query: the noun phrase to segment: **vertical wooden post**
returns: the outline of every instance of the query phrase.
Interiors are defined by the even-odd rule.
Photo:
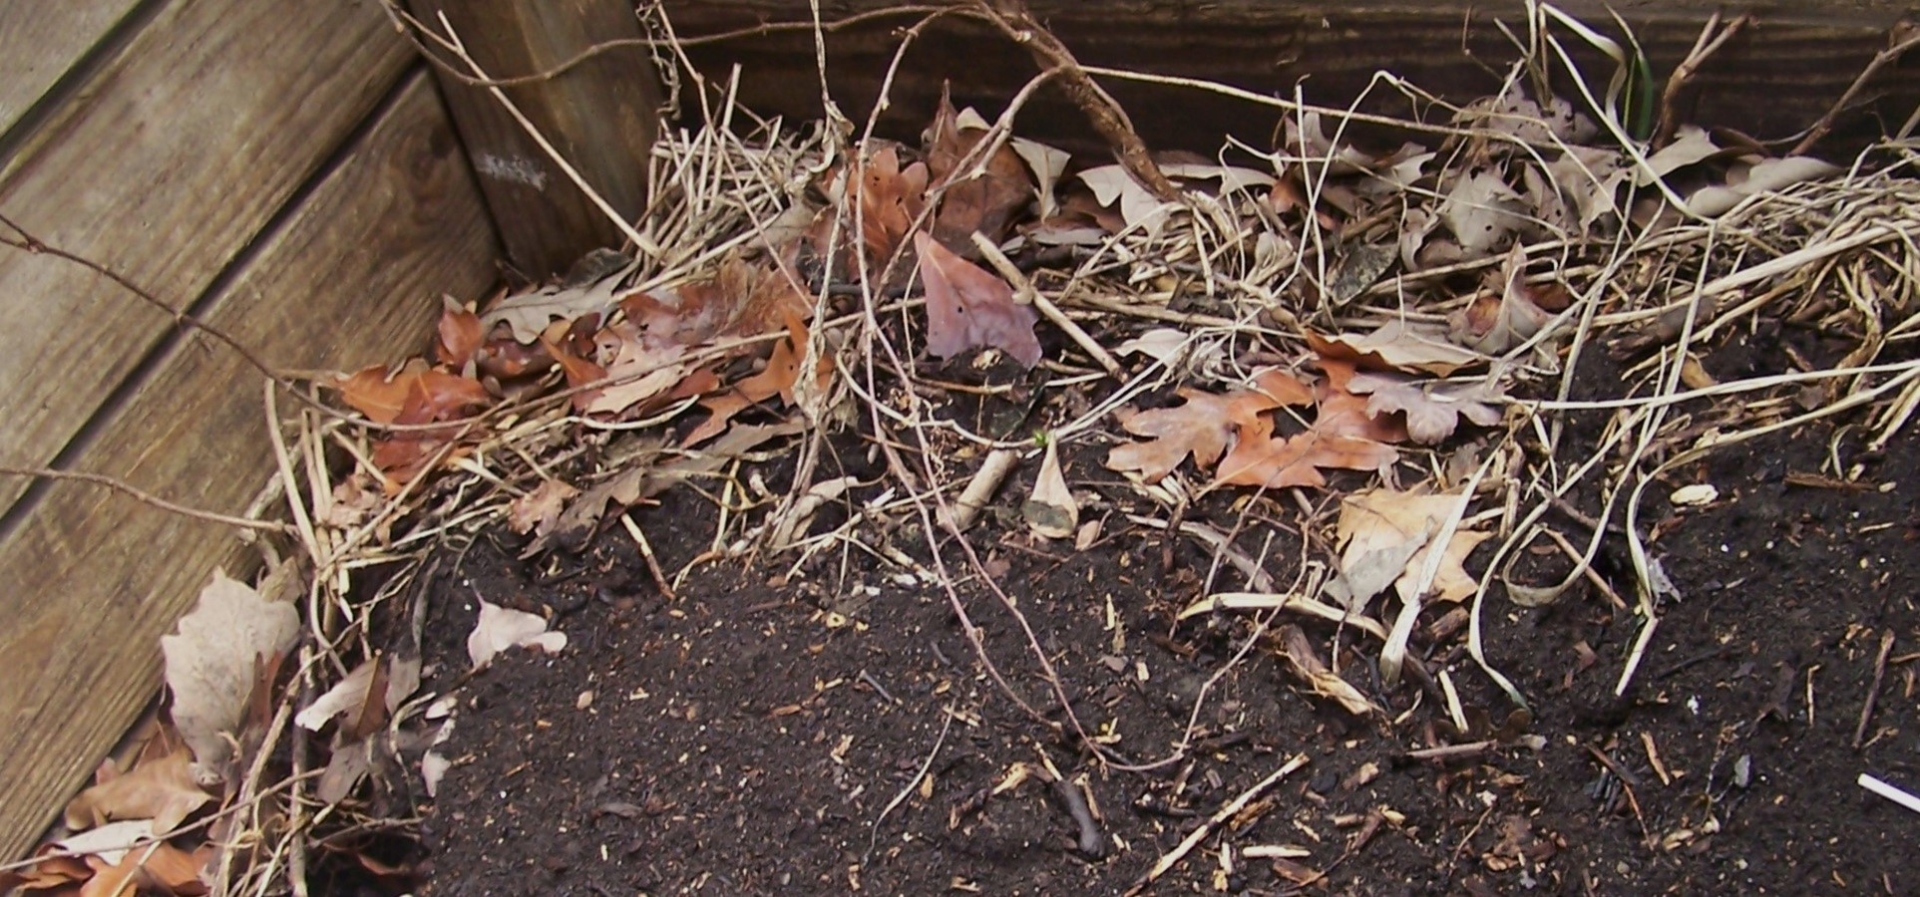
[[[446,70],[471,74],[461,62],[432,47],[443,64],[435,72],[510,259],[527,276],[537,279],[565,269],[589,250],[624,243],[620,232],[485,87],[463,82]],[[505,93],[557,151],[619,214],[631,222],[645,207],[647,156],[657,133],[660,90],[647,48],[633,44],[605,50],[554,75],[504,88]],[[471,56],[493,79],[504,80],[549,72],[599,44],[645,36],[628,0],[407,0],[409,9],[425,26],[440,32],[443,14]]]

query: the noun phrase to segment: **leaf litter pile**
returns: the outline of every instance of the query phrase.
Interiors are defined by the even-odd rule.
[[[1732,837],[1783,803],[1754,791],[1821,732],[1842,784],[1912,736],[1913,667],[1870,553],[1912,530],[1893,486],[1920,383],[1914,353],[1920,199],[1912,144],[1892,140],[1838,164],[1684,124],[1626,94],[1638,51],[1541,6],[1502,86],[1458,107],[1384,74],[1374,82],[1413,109],[1405,121],[1252,96],[1286,115],[1270,147],[1230,141],[1213,156],[1148,153],[1125,131],[1109,157],[1084,158],[1020,137],[1020,107],[1048,78],[1087,79],[1055,40],[1038,42],[1048,72],[996,111],[939,104],[917,144],[872,137],[871,123],[761,120],[666,54],[668,79],[713,127],[666,131],[649,159],[654,201],[621,250],[592,253],[563,279],[446,305],[421,357],[311,383],[339,412],[269,402],[294,531],[258,588],[219,576],[164,646],[170,710],[134,758],[105,766],[34,860],[0,874],[29,893],[265,894],[324,880],[435,893],[1247,892],[1616,893],[1840,880],[1865,868]],[[1767,558],[1817,593],[1849,581],[1880,608],[1743,604]],[[1620,61],[1605,88],[1570,67],[1562,40],[1585,42]],[[1832,628],[1818,643],[1761,646],[1773,614]],[[1912,822],[1827,785],[1835,816]],[[1780,560],[1778,544],[1842,540],[1833,562]],[[1744,511],[1735,492],[1775,497],[1793,486],[1809,510]],[[517,788],[564,793],[505,824]],[[739,783],[672,788],[688,763]],[[1041,35],[1032,22],[979,5],[966,13]],[[1361,124],[1403,142],[1363,148],[1346,135]],[[1829,710],[1820,667],[1845,667]],[[1896,522],[1855,526],[1862,507],[1888,509]]]

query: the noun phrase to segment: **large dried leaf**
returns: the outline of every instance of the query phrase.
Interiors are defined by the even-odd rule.
[[[1391,582],[1403,599],[1424,598],[1455,602],[1473,594],[1479,585],[1464,569],[1465,558],[1489,534],[1457,528],[1444,549],[1427,597],[1412,594],[1432,547],[1430,542],[1459,507],[1460,494],[1428,494],[1379,488],[1363,491],[1344,499],[1336,533],[1342,548],[1339,575],[1328,591],[1355,611],[1363,610],[1370,599]]]
[[[1027,205],[1035,194],[1020,155],[1004,142],[982,161],[963,169],[959,167],[989,133],[989,126],[975,114],[963,115],[955,110],[944,87],[934,122],[928,131],[926,153],[930,191],[944,190],[932,224],[932,236],[947,247],[971,256],[971,234],[978,232],[997,244],[1005,236],[1009,221]]]
[[[922,232],[915,235],[928,316],[927,351],[945,360],[975,348],[990,347],[999,348],[1028,369],[1038,364],[1043,353],[1034,331],[1039,316],[1032,307],[1015,303],[1012,287],[997,275],[963,259]]]
[[[1214,482],[1221,485],[1240,485],[1271,489],[1290,487],[1322,487],[1327,484],[1322,469],[1348,469],[1364,471],[1385,471],[1398,460],[1398,452],[1390,445],[1365,438],[1324,434],[1313,429],[1284,439],[1274,438],[1272,422],[1262,416],[1251,425],[1240,428],[1233,450],[1219,463]]]
[[[194,754],[184,746],[161,758],[142,763],[131,771],[88,788],[69,802],[64,815],[65,823],[75,830],[91,828],[114,821],[151,819],[153,831],[171,832],[189,815],[212,800],[212,795],[201,788],[193,772]]]
[[[550,655],[564,650],[568,640],[564,632],[547,631],[547,620],[535,614],[503,607],[481,600],[477,621],[467,640],[469,656],[475,670],[485,668],[501,652],[514,647],[528,646],[537,647]]]
[[[293,605],[266,600],[252,588],[217,570],[211,583],[202,591],[197,608],[179,621],[177,634],[162,637],[161,645],[165,660],[165,677],[171,696],[171,717],[182,738],[192,750],[201,782],[221,780],[246,714],[248,699],[255,686],[256,665],[290,651],[300,634],[299,616]]]
[[[166,842],[157,842],[130,849],[110,864],[102,857],[88,857],[88,863],[95,871],[79,892],[79,897],[129,897],[134,894],[191,897],[208,892],[199,874],[215,849],[210,843],[191,853]]]
[[[804,354],[810,337],[808,328],[796,318],[790,320],[788,338],[776,342],[764,368],[739,382],[726,392],[703,399],[700,403],[709,413],[709,417],[681,439],[682,446],[696,445],[724,431],[736,414],[777,397],[790,406],[794,403]],[[832,357],[821,357],[816,366],[817,385],[823,389],[830,380],[833,370]]]

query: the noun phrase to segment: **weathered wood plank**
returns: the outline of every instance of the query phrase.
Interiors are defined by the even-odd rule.
[[[374,3],[231,0],[201,0],[168,4],[68,103],[34,131],[0,172],[0,210],[45,240],[108,266],[170,302],[183,303],[200,294],[366,116],[414,57]],[[96,276],[58,260],[9,251],[0,254],[0,319],[8,323],[8,351],[0,354],[0,421],[0,458],[15,464],[44,464],[74,436],[116,386],[173,327],[167,316],[130,298]],[[24,486],[12,478],[0,482],[0,511],[12,505]]]
[[[1501,66],[1516,54],[1491,21],[1522,22],[1519,0],[1472,3],[1458,0],[1406,3],[1289,3],[1270,0],[1116,0],[1096,4],[1067,0],[1030,0],[1031,8],[1087,64],[1209,79],[1260,92],[1292,97],[1297,83],[1308,100],[1341,107],[1362,94],[1377,71],[1385,70],[1455,100],[1472,99],[1498,87]],[[1688,96],[1694,122],[1733,126],[1766,139],[1796,134],[1819,118],[1880,48],[1905,6],[1884,0],[1825,0],[1759,9],[1759,22],[1713,56]],[[957,101],[997,109],[1036,71],[1028,53],[978,21],[949,15],[934,23],[910,49],[895,78],[882,128],[889,136],[917,141],[946,81],[951,80]],[[1213,152],[1227,133],[1260,146],[1269,145],[1278,114],[1237,100],[1195,91],[1102,79],[1152,146]],[[759,113],[814,118],[821,114],[812,35],[790,30],[693,46],[688,55],[709,77],[722,77],[736,62],[743,67],[742,103]],[[865,120],[904,28],[920,17],[896,15],[828,35],[830,87],[849,115]],[[1619,4],[1661,76],[1685,56],[1715,2]],[[772,22],[808,21],[807,6],[782,0],[667,0],[665,7],[681,37],[715,34]],[[1868,104],[1846,117],[1826,147],[1843,155],[1877,137],[1886,120],[1897,126],[1920,102],[1920,84],[1909,63],[1882,73]],[[1078,112],[1057,90],[1043,90],[1021,115],[1020,133],[1083,152],[1101,149]],[[1406,116],[1412,103],[1386,85],[1377,85],[1363,109]],[[878,0],[823,2],[821,16],[828,21],[889,6]],[[1576,39],[1566,40],[1601,91],[1611,66]],[[1615,30],[1601,2],[1564,3],[1604,32]]]
[[[591,249],[624,243],[621,232],[560,169],[486,88],[461,82],[435,69],[511,260],[531,279],[563,271]],[[650,55],[641,45],[601,54],[556,76],[504,89],[507,95],[575,170],[628,222],[636,218],[646,203],[646,161],[656,132],[660,93]],[[438,30],[443,14],[462,44],[492,79],[507,79],[550,70],[600,42],[643,37],[631,0],[408,0],[417,17]],[[437,53],[452,69],[466,73],[463,64],[444,53]]]
[[[28,846],[152,696],[159,672],[158,638],[191,603],[215,566],[244,556],[230,530],[156,511],[118,495],[80,484],[56,483],[0,547],[0,654],[10,672],[0,677],[0,858],[14,858]],[[438,294],[476,295],[490,283],[497,253],[482,201],[429,79],[417,73],[384,116],[206,306],[205,317],[278,365],[301,368],[361,366],[419,348],[439,310]],[[243,510],[273,469],[256,373],[230,351],[196,334],[161,361],[75,466],[120,477],[176,501],[230,513]]]
[[[70,0],[50,3],[43,0],[0,0],[0,135],[4,135],[48,89],[104,37],[136,4],[138,0]]]

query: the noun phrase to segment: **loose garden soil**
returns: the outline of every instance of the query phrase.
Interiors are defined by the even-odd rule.
[[[518,560],[520,537],[486,534],[439,568],[425,650],[443,685],[461,670],[478,598],[549,614],[573,641],[560,656],[517,651],[466,685],[448,755],[455,759],[423,821],[425,895],[840,894],[1124,894],[1194,827],[1298,754],[1309,761],[1227,822],[1144,893],[1507,894],[1916,893],[1920,876],[1907,861],[1920,818],[1855,786],[1861,772],[1911,784],[1920,780],[1912,646],[1920,630],[1914,599],[1920,460],[1905,437],[1880,457],[1864,454],[1857,434],[1816,427],[1725,449],[1650,494],[1639,523],[1676,589],[1624,701],[1611,697],[1635,635],[1632,616],[1586,583],[1544,609],[1517,608],[1496,587],[1486,606],[1487,655],[1533,702],[1521,716],[1466,656],[1464,632],[1415,637],[1428,672],[1448,671],[1472,717],[1507,721],[1486,731],[1454,733],[1438,687],[1383,689],[1370,664],[1378,649],[1327,622],[1282,616],[1236,661],[1258,618],[1223,612],[1175,623],[1176,612],[1211,591],[1244,587],[1201,543],[1126,522],[1126,513],[1156,513],[1088,453],[1066,460],[1071,481],[1107,519],[1102,540],[1086,551],[1031,540],[1015,515],[985,521],[967,536],[1022,612],[1089,734],[1135,765],[1166,759],[1194,721],[1186,756],[1144,772],[1105,767],[1080,746],[1016,621],[948,544],[943,555],[993,664],[1048,722],[1031,719],[986,674],[941,587],[853,546],[786,575],[789,557],[704,564],[667,598],[620,527],[606,529],[583,555]],[[1300,503],[1282,494],[1196,505],[1188,516],[1229,533],[1285,584],[1298,572]],[[634,514],[667,572],[705,552],[716,510],[701,494],[682,488]],[[1308,691],[1275,656],[1278,631],[1302,625],[1320,654],[1397,719],[1360,719]],[[1772,357],[1777,337],[1744,336],[1707,360],[1716,376],[1740,377],[1749,359]],[[1608,535],[1596,572],[1630,605],[1635,599],[1624,537]],[[1522,559],[1516,578],[1556,582],[1572,567],[1551,545]],[[1898,639],[1860,746],[1854,743],[1886,633]],[[1408,751],[1495,737],[1494,748],[1449,760],[1408,759]],[[1713,483],[1720,497],[1705,508],[1668,508],[1671,487]],[[1089,794],[1099,838],[1084,844],[1066,789]],[[846,475],[879,480],[860,446],[842,446]],[[901,531],[891,545],[927,562],[923,535]],[[1026,468],[1001,493],[1007,507],[1032,484]],[[1571,513],[1555,525],[1581,545],[1589,534]],[[1852,480],[1832,476],[1830,453],[1860,473]],[[1021,764],[1034,775],[995,793]],[[1326,510],[1339,491],[1306,498]],[[1046,761],[1072,784],[1047,782]]]

